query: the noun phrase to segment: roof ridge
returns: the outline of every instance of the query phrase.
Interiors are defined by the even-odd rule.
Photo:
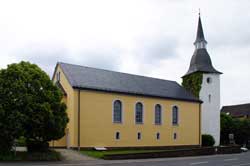
[[[250,105],[250,103],[245,103],[241,104],[230,105],[222,106],[224,107],[228,107],[237,106]]]
[[[94,67],[86,66],[75,64],[68,63],[62,62],[58,62],[58,64],[64,64],[68,65],[77,66],[85,68],[88,68],[98,70],[102,70],[104,71],[118,73],[128,75],[140,77],[155,79],[163,81],[166,81],[173,82],[178,84],[176,81],[170,80],[159,78],[147,76],[143,76],[141,75],[128,73],[117,71],[116,71],[105,69],[98,68]]]

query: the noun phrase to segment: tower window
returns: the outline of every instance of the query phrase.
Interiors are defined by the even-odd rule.
[[[139,131],[137,134],[137,139],[140,140],[141,140],[141,133]]]
[[[211,103],[211,95],[210,93],[208,97],[209,103]]]
[[[115,137],[116,140],[119,140],[120,138],[120,132],[116,132]]]
[[[211,77],[209,77],[208,76],[207,81],[208,84],[212,83],[212,81]]]
[[[160,133],[158,133],[160,132],[156,133],[156,139],[159,140],[160,138]]]

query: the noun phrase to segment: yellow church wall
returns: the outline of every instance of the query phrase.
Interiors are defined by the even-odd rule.
[[[64,137],[58,140],[52,141],[50,142],[50,146],[59,147],[66,147],[67,145],[67,141],[69,142],[69,146],[76,146],[76,139],[77,139],[75,131],[76,130],[74,126],[75,121],[74,108],[74,91],[67,79],[62,70],[60,66],[58,65],[56,68],[55,73],[52,79],[53,82],[56,82],[56,73],[60,72],[60,83],[66,92],[68,96],[64,96],[62,102],[64,102],[67,106],[67,111],[66,109],[69,118],[69,122],[67,125]],[[68,134],[68,138],[67,136]]]
[[[199,103],[165,99],[159,98],[146,97],[120,94],[86,90],[80,90],[80,147],[125,147],[148,146],[166,146],[189,145],[200,145],[200,114]],[[66,133],[68,133],[68,137],[65,135],[62,139],[50,142],[50,145],[57,147],[66,147],[68,142],[68,147],[78,147],[78,90],[71,87],[60,66],[57,66],[55,73],[60,72],[60,82],[67,94],[63,99],[67,106],[67,111],[69,119],[69,122],[66,129]],[[122,101],[123,121],[121,124],[113,123],[113,101],[118,100]],[[135,124],[135,105],[137,101],[143,103],[144,113],[143,111],[144,119],[144,124]],[[156,104],[160,104],[162,107],[162,125],[154,125],[154,108]],[[179,126],[172,126],[172,106],[177,105],[179,109]],[[120,139],[116,141],[115,136],[115,132],[120,132]],[[141,132],[142,137],[141,140],[137,140],[137,132]],[[160,139],[156,140],[156,133],[160,132]],[[176,140],[172,139],[175,132],[178,135]],[[56,73],[53,78],[54,83],[56,80]]]
[[[84,90],[81,90],[80,97],[80,147],[126,147],[149,146],[166,146],[189,145],[200,145],[200,114],[199,103],[163,99],[157,98],[143,97],[101,92]],[[113,114],[113,101],[118,100],[122,101],[123,121],[121,124],[113,123],[112,112]],[[143,103],[143,112],[144,120],[143,124],[135,124],[135,105],[137,101]],[[162,125],[154,125],[154,108],[156,104],[160,104],[162,107]],[[179,109],[179,122],[178,126],[172,126],[172,106],[177,105]],[[77,114],[78,104],[78,90],[74,90],[74,105],[75,110],[74,123],[76,131],[78,130]],[[115,132],[120,132],[120,139],[116,141],[115,136]],[[137,140],[137,132],[141,132],[142,137],[141,140]],[[160,132],[160,139],[156,140],[156,133]],[[177,135],[177,140],[172,139],[175,132]],[[74,132],[75,138],[77,137],[77,132]],[[74,143],[74,147],[78,146]]]

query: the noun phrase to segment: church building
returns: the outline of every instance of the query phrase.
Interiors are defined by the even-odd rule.
[[[52,80],[61,89],[64,94],[64,101],[67,106],[67,111],[69,118],[69,122],[66,129],[66,134],[62,139],[52,142],[50,146],[73,148],[83,148],[104,147],[108,148],[135,147],[157,147],[180,146],[201,146],[201,133],[212,134],[218,142],[219,138],[218,127],[219,111],[219,76],[221,73],[214,69],[206,49],[207,42],[204,37],[200,17],[199,20],[197,36],[195,43],[196,49],[191,61],[190,67],[188,71],[183,77],[184,84],[191,80],[190,85],[192,85],[193,78],[196,73],[203,76],[198,95],[193,94],[191,86],[181,86],[177,82],[173,81],[154,78],[106,70],[58,62],[55,68]]]

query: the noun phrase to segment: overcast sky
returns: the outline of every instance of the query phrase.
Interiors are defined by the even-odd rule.
[[[205,37],[208,42],[208,50],[215,68],[224,73],[221,77],[221,99],[222,105],[229,105],[250,102],[250,0],[244,0],[85,0],[77,1],[71,0],[67,1],[59,0],[21,0],[9,1],[0,1],[0,68],[4,68],[9,64],[23,60],[38,64],[44,70],[51,76],[55,66],[58,61],[124,72],[177,81],[181,84],[181,78],[188,69],[194,49],[193,43],[196,35],[199,7],[201,10],[201,15]]]

